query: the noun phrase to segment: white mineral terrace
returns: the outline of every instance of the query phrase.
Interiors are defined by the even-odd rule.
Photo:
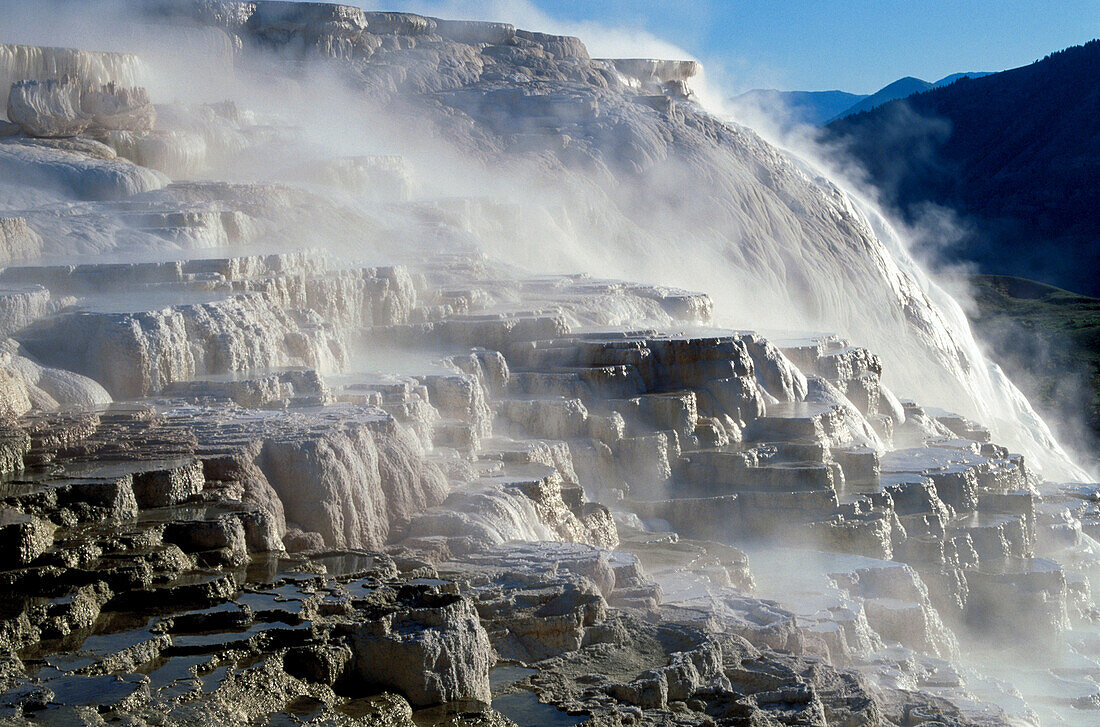
[[[1100,718],[1100,630],[1092,588],[1100,562],[1100,497],[1012,384],[980,352],[957,305],[922,273],[882,222],[747,129],[713,119],[690,94],[695,62],[590,59],[581,40],[513,28],[324,4],[220,1],[134,3],[128,16],[143,32],[104,32],[95,45],[142,55],[32,47],[1,23],[0,90],[9,101],[0,129],[0,683],[0,723],[25,723],[454,725],[1095,725]],[[227,48],[228,66],[181,81],[184,49]]]

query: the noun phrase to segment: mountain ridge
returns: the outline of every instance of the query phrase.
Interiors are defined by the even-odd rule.
[[[733,102],[745,102],[765,108],[783,108],[789,112],[791,122],[798,124],[821,125],[869,96],[862,94],[854,94],[839,90],[817,91],[784,91],[773,89],[752,89],[733,98]]]
[[[982,272],[1027,277],[1095,296],[1100,290],[1095,274],[1100,257],[1095,241],[1100,238],[1100,221],[1094,211],[1100,208],[1100,121],[1100,89],[1094,81],[1100,71],[1100,40],[1051,54],[1035,63],[976,79],[966,79],[833,122],[826,127],[826,140],[842,147],[867,170],[871,182],[883,193],[885,201],[913,223],[933,204],[961,216],[961,237],[946,250],[950,258],[977,264]]]
[[[963,78],[978,78],[990,74],[986,72],[961,72],[951,74],[932,83],[912,76],[907,76],[890,83],[871,94],[857,94],[837,89],[817,91],[787,91],[775,89],[751,89],[732,98],[733,102],[746,102],[764,109],[780,109],[784,112],[783,125],[787,127],[800,124],[820,126],[856,113],[871,110],[890,101],[950,84]]]

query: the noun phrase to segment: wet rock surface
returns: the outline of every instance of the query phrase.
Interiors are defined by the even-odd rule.
[[[389,724],[441,715],[488,724],[543,718],[548,725],[626,719],[636,724],[903,723],[917,713],[979,725],[1007,717],[995,701],[974,707],[963,673],[941,686],[936,675],[961,658],[958,632],[1008,634],[1024,628],[1043,644],[1071,633],[1071,620],[1088,620],[1088,597],[1057,562],[1034,557],[1054,546],[1042,509],[1089,500],[1040,495],[1024,463],[971,427],[960,439],[956,420],[909,405],[883,409],[841,396],[815,402],[813,378],[827,371],[834,391],[879,373],[869,353],[830,346],[816,359],[753,334],[704,328],[706,305],[682,306],[657,329],[604,329],[593,295],[650,300],[648,289],[590,279],[514,280],[543,298],[544,308],[517,312],[494,302],[481,261],[454,259],[445,270],[412,266],[374,275],[376,297],[354,299],[372,313],[346,311],[346,297],[300,297],[300,311],[343,333],[364,329],[422,370],[401,376],[338,365],[327,374],[246,363],[235,376],[184,368],[153,397],[130,398],[83,413],[32,410],[10,421],[8,468],[3,490],[4,583],[19,596],[5,609],[2,636],[15,655],[4,699],[10,718],[36,720],[131,714],[135,719],[252,721],[272,718]],[[183,268],[137,270],[87,264],[78,270],[25,269],[58,291],[79,276],[86,306],[95,306],[104,274],[119,286],[205,288]],[[244,287],[289,276],[326,281],[326,265],[270,257],[203,262]],[[96,325],[97,315],[64,310],[19,332],[29,350],[41,345],[44,325]],[[768,542],[812,563],[799,586],[779,582]],[[459,313],[437,304],[451,290],[481,287]],[[890,449],[907,425],[921,446]],[[248,291],[276,310],[295,303]],[[390,280],[407,280],[407,290],[389,299]],[[129,377],[126,360],[111,359],[114,373]],[[54,348],[41,356],[59,366],[67,361]],[[478,340],[498,342],[497,350],[467,347]],[[837,365],[836,349],[855,365]]]
[[[485,201],[422,197],[408,163],[386,156],[293,161],[297,183],[186,180],[228,149],[262,155],[279,132],[232,105],[150,106],[131,56],[0,45],[0,67],[18,132],[0,141],[0,172],[33,170],[39,196],[12,196],[0,224],[0,564],[0,721],[17,724],[716,725],[898,725],[1091,724],[1100,701],[1097,618],[1091,590],[1100,520],[1098,487],[1046,483],[977,421],[894,396],[880,355],[833,335],[757,333],[720,327],[706,293],[578,274],[537,274],[507,265],[469,243],[472,219],[498,220],[514,213]],[[529,143],[530,128],[568,127],[583,159],[599,159],[603,110],[625,104],[724,135],[688,105],[694,62],[591,59],[579,39],[518,30],[507,24],[460,22],[317,3],[150,3],[148,8],[302,61],[345,61],[363,92],[426,95],[448,115],[462,111],[512,144]],[[639,134],[623,169],[640,170],[662,152]],[[503,70],[523,75],[546,93],[521,94]],[[80,193],[61,205],[52,195],[59,183]],[[1019,658],[1042,653],[1019,680]]]

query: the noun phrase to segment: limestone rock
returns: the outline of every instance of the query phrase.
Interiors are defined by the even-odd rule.
[[[197,461],[186,461],[161,469],[151,470],[135,473],[133,480],[134,495],[140,508],[160,507],[178,504],[202,492],[205,482],[202,463]]]
[[[299,434],[289,438],[272,438],[265,443],[259,460],[260,465],[283,505],[287,520],[304,529],[320,533],[327,545],[337,547],[378,547],[386,541],[392,528],[398,527],[419,511],[439,503],[444,498],[445,486],[439,469],[423,460],[422,449],[412,436],[393,422],[373,412],[365,412],[326,432],[302,439]]]
[[[91,117],[91,127],[99,130],[114,131],[146,132],[153,128],[156,116],[155,111],[144,88],[126,88],[112,83],[85,90],[81,102],[83,111]]]
[[[125,88],[112,83],[101,86],[91,85],[75,77],[63,76],[57,79],[20,81],[12,84],[7,103],[8,119],[19,126],[26,135],[37,137],[74,137],[91,128],[105,130],[148,131],[155,121],[155,112],[143,88]]]
[[[227,374],[297,364],[333,371],[343,367],[347,353],[330,328],[319,324],[310,316],[290,313],[274,306],[269,298],[259,295],[242,295],[212,302],[134,313],[89,312],[63,315],[22,336],[25,345],[33,352],[95,378],[117,397],[132,397],[154,393],[175,382],[190,379],[202,374]]]
[[[91,124],[91,119],[85,114],[82,104],[83,89],[75,79],[63,78],[45,81],[24,81],[13,84],[7,102],[7,117],[29,135],[40,137],[66,137],[75,136],[85,131]]]
[[[62,149],[57,150],[37,145],[11,142],[0,145],[0,171],[5,179],[20,179],[22,184],[47,195],[59,195],[66,198],[97,200],[115,200],[139,193],[162,188],[169,180],[161,173],[129,163],[111,159],[100,159]]]
[[[0,549],[4,554],[5,561],[19,565],[27,565],[47,550],[52,543],[54,526],[47,521],[3,508],[0,512]]]
[[[69,75],[89,83],[100,84],[114,83],[124,86],[137,86],[144,71],[140,58],[133,54],[96,52],[89,50],[9,44],[0,44],[0,97],[7,99],[11,84],[23,80],[35,80],[40,81]]]
[[[356,678],[366,682],[386,685],[399,689],[413,705],[424,706],[464,699],[490,701],[489,670],[493,662],[492,647],[471,603],[463,598],[442,596],[442,601],[430,598],[422,607],[414,601],[404,609],[358,626],[351,635],[355,661],[354,670]]]
[[[22,415],[33,409],[52,411],[64,406],[77,406],[87,408],[98,407],[110,402],[111,398],[105,389],[93,380],[67,370],[43,366],[30,356],[28,352],[11,339],[0,340],[0,388],[4,393],[0,395],[0,408],[12,415]]]
[[[31,228],[27,224],[25,218],[15,217],[2,217],[0,221],[0,263],[7,263],[13,260],[19,260],[38,257],[42,251],[42,241],[40,236]]]
[[[435,30],[443,38],[457,42],[474,45],[479,44],[490,44],[497,45],[506,44],[516,37],[517,32],[515,27],[509,24],[471,21],[435,20]]]

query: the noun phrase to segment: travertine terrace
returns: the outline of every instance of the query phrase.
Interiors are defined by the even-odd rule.
[[[199,41],[242,85],[346,95],[387,113],[392,134],[426,135],[507,180],[563,177],[566,192],[537,209],[479,180],[465,197],[440,193],[438,159],[340,151],[243,98],[192,102],[150,92],[141,83],[164,83],[166,51],[135,40],[129,53],[0,44],[0,92],[8,102],[0,133],[0,724],[663,725],[1088,725],[1100,720],[1100,632],[1090,584],[1100,558],[1100,489],[1058,482],[1076,471],[1025,404],[998,409],[1016,390],[990,373],[951,307],[843,194],[746,130],[708,115],[691,96],[695,62],[590,58],[582,40],[478,23],[316,4],[216,1],[135,3],[133,23]],[[743,235],[713,259],[689,261],[699,245],[668,251],[656,229],[671,218],[637,196],[670,194],[680,180],[668,166],[681,157],[714,185],[683,213],[685,237],[734,219]],[[682,290],[682,277],[719,261],[732,276],[721,290]],[[932,405],[953,402],[968,412],[1015,411],[1020,419],[980,422]],[[936,380],[950,401],[910,401],[921,379]],[[1043,463],[1001,444],[988,427],[1015,432]],[[779,331],[779,307],[817,329]],[[758,310],[765,333],[729,326]],[[843,336],[877,336],[888,350],[870,351]],[[664,265],[685,258],[663,281],[640,261]],[[598,208],[633,228],[578,214]],[[614,277],[589,267],[615,257]],[[638,238],[593,238],[630,228]],[[571,253],[561,231],[577,232]]]

